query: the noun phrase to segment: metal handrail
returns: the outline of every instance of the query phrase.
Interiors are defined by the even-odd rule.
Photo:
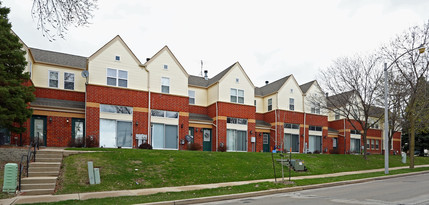
[[[36,148],[39,149],[39,136],[38,136],[36,141],[31,142],[28,150],[27,155],[22,155],[21,157],[19,171],[19,183],[18,190],[21,191],[21,184],[22,174],[24,167],[22,164],[23,164],[24,157],[26,157],[26,167],[25,165],[26,173],[27,178],[28,176],[29,163],[30,163],[32,159],[35,163],[36,159]],[[31,149],[34,147],[33,152]]]

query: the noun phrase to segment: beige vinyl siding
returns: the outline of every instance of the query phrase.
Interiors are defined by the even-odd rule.
[[[208,100],[207,97],[208,90],[204,88],[190,87],[187,89],[190,90],[195,91],[195,104],[193,105],[204,106],[208,106],[207,101]]]
[[[93,84],[107,86],[107,68],[109,68],[126,71],[128,72],[127,84],[127,88],[147,91],[147,81],[148,75],[146,70],[139,66],[139,63],[135,59],[132,54],[127,48],[125,44],[118,38],[112,41],[112,42],[89,59],[88,67],[89,73],[89,84]],[[120,60],[116,62],[115,57],[120,55]]]
[[[277,95],[275,92],[274,94],[267,96],[263,98],[264,103],[263,106],[263,112],[269,112],[268,109],[268,100],[271,99],[272,99],[272,110],[269,111],[271,111],[277,109],[278,109],[277,106],[278,102],[277,104]]]
[[[207,97],[208,105],[210,105],[216,102],[217,100],[218,102],[219,94],[219,84],[217,83],[212,86],[208,88],[208,95]]]
[[[49,71],[57,71],[58,73],[58,89],[64,89],[64,72],[71,73],[75,74],[74,75],[74,91],[78,91],[83,92],[85,91],[85,78],[81,77],[81,74],[82,70],[80,69],[76,69],[50,65],[35,63],[37,64],[33,64],[33,69],[32,80],[35,86],[38,87],[50,88],[49,85]]]
[[[264,103],[264,98],[260,97],[255,97],[256,103],[256,113],[262,113],[264,112],[264,108],[266,105]]]
[[[319,87],[315,85],[312,85],[307,92],[304,98],[304,102],[305,112],[307,113],[311,113],[311,110],[312,104],[315,100],[315,98],[317,102],[321,102],[320,107],[320,115],[328,115],[328,113],[326,109],[323,109],[323,107],[326,107],[326,99],[325,95]]]
[[[220,81],[219,84],[220,88],[219,93],[219,101],[228,102],[230,102],[230,89],[232,88],[237,89],[244,90],[244,105],[249,105],[253,106],[254,104],[254,86],[246,76],[246,75],[243,71],[239,66],[237,63]],[[236,81],[237,77],[239,80],[238,84]]]
[[[294,110],[292,111],[299,112],[303,112],[303,103],[302,92],[294,77],[290,76],[289,78],[283,86],[279,91],[278,96],[279,104],[278,102],[279,109],[286,110],[290,110],[289,107],[289,99],[292,98],[294,99]],[[293,89],[293,93],[289,93],[291,89]]]
[[[165,49],[160,52],[153,60],[152,58],[151,62],[146,66],[150,73],[150,86],[151,92],[161,93],[161,78],[164,77],[169,78],[170,85],[169,90],[169,94],[184,96],[188,96],[188,77],[180,67],[180,65],[175,61],[173,56]],[[164,69],[164,65],[168,65],[168,69]]]

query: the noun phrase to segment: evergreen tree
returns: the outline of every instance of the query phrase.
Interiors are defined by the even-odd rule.
[[[24,132],[25,128],[22,126],[32,114],[32,110],[29,108],[29,104],[34,98],[33,92],[35,87],[25,85],[30,79],[29,72],[24,73],[24,70],[27,63],[24,56],[26,51],[22,50],[23,45],[19,42],[19,38],[11,32],[11,25],[7,17],[10,11],[9,8],[2,7],[0,1],[0,127],[6,128],[13,133],[20,134]]]

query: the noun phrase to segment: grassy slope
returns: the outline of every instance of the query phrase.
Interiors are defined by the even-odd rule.
[[[171,151],[147,150],[110,149],[103,149],[110,152],[102,152],[73,155],[64,159],[64,174],[62,187],[57,194],[111,190],[135,189],[142,188],[176,186],[234,181],[273,178],[272,162],[270,153],[233,153],[211,152]],[[348,171],[380,168],[384,167],[384,157],[380,155],[370,155],[366,162],[361,155],[317,155],[295,154],[291,158],[303,159],[308,168],[308,172],[292,173],[292,176],[321,174]],[[100,167],[102,184],[89,186],[87,171],[87,161],[94,161],[94,167]],[[400,160],[400,156],[390,156],[390,167],[403,166]],[[416,164],[429,164],[429,158],[416,158]],[[276,163],[277,177],[281,177],[281,167]]]

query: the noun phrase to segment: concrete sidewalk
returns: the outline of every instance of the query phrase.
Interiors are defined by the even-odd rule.
[[[69,200],[84,200],[98,198],[114,197],[125,196],[136,196],[149,195],[158,193],[173,192],[177,192],[195,190],[217,188],[222,187],[242,185],[253,183],[264,182],[274,182],[274,179],[264,179],[260,180],[242,181],[234,182],[230,182],[210,184],[193,185],[173,187],[151,188],[144,189],[126,190],[82,193],[58,195],[50,195],[28,196],[17,196],[13,198],[0,200],[0,205],[7,204],[37,203],[46,202],[55,202]],[[359,174],[377,172],[384,171],[384,167],[379,169],[335,173],[331,174],[315,175],[306,176],[292,177],[291,180],[323,178],[341,176]],[[391,168],[388,170],[393,170],[404,169],[408,168],[408,165],[403,167],[397,167]],[[340,182],[336,183],[330,183],[325,186],[332,186],[332,184],[344,184],[344,182]],[[429,165],[419,165],[414,168],[429,167]],[[297,187],[292,188],[287,188],[293,191],[296,189],[300,190],[303,188]],[[322,184],[320,185],[312,185],[308,187],[319,187],[324,185]],[[359,182],[366,180],[364,179],[360,180],[355,180]]]

